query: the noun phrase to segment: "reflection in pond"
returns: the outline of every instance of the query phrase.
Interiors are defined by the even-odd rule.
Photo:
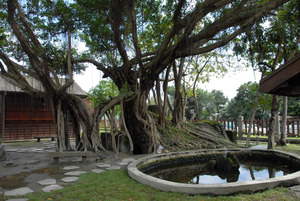
[[[208,167],[207,163],[195,164],[191,164],[183,166],[177,167],[172,167],[161,169],[155,169],[144,173],[148,174],[155,177],[166,180],[175,182],[193,184],[216,184],[233,182],[242,181],[246,181],[266,179],[282,176],[293,172],[283,167],[277,166],[274,164],[268,163],[250,162],[240,161],[240,167],[235,172],[234,170],[229,172],[219,171]]]

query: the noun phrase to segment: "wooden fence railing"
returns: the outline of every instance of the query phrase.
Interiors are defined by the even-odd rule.
[[[251,134],[261,136],[266,136],[269,129],[269,121],[268,119],[264,119],[262,120],[254,120],[252,125]],[[300,129],[299,131],[300,125],[300,119],[287,119],[287,127],[285,128],[287,132],[287,136],[290,137],[300,137]],[[237,130],[237,120],[231,119],[223,119],[225,120],[220,120],[218,121],[222,124],[225,129],[230,130]],[[243,123],[243,131],[246,135],[248,132],[248,131],[250,120],[244,120]],[[280,119],[280,126],[282,121]]]

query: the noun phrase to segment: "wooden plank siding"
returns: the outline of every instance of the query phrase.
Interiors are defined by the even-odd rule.
[[[294,57],[288,61],[288,62],[281,66],[266,77],[260,81],[259,87],[259,91],[264,93],[268,93],[287,96],[299,96],[300,94],[300,53]]]
[[[4,122],[5,124],[3,136],[3,140],[19,140],[32,139],[36,136],[56,136],[56,130],[51,110],[49,106],[45,103],[43,98],[34,98],[25,93],[7,93],[5,100],[5,115]],[[70,121],[69,132],[70,136],[74,138],[72,124]]]
[[[54,122],[51,110],[47,103],[45,102],[43,97],[36,98],[32,97],[22,89],[19,86],[15,81],[0,74],[0,137],[4,140],[11,140],[34,139],[34,136],[43,136],[56,135]],[[75,82],[65,90],[67,91],[65,92],[76,95],[81,98],[87,97],[89,95]],[[41,92],[44,92],[44,88],[41,82],[31,77],[26,77],[26,81],[35,89]],[[70,136],[74,138],[72,122],[70,122],[69,131]],[[62,85],[68,81],[65,79],[58,79]]]

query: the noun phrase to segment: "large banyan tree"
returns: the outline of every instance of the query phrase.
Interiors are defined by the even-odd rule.
[[[21,6],[17,0],[9,0],[1,5],[2,19],[7,26],[1,33],[0,60],[6,67],[1,67],[1,73],[5,73],[15,79],[25,89],[33,93],[27,84],[23,82],[22,76],[30,71],[43,83],[46,93],[54,111],[56,124],[60,125],[65,113],[65,107],[72,118],[77,119],[76,123],[79,134],[79,125],[83,126],[83,136],[78,135],[78,147],[97,150],[101,147],[97,125],[99,119],[106,109],[116,104],[121,103],[123,119],[123,127],[133,143],[133,153],[149,153],[156,149],[160,142],[160,136],[153,118],[147,110],[146,101],[150,91],[154,86],[161,73],[172,67],[176,73],[176,63],[186,57],[203,54],[224,46],[251,27],[254,23],[289,1],[285,0],[186,0],[171,1],[149,0],[142,1],[138,0],[81,0],[66,2],[61,0],[53,1],[49,0],[29,1]],[[65,92],[66,87],[73,81],[72,74],[78,65],[83,63],[90,63],[94,65],[115,83],[118,88],[122,93],[114,99],[99,107],[92,116],[79,99]],[[71,45],[71,37],[81,37],[89,50],[79,55]],[[64,64],[69,80],[65,85],[59,85],[55,80],[62,63]],[[65,34],[68,39],[64,47],[56,35],[61,33]],[[58,126],[57,131],[62,141],[66,141],[66,133],[61,131],[62,127]],[[23,66],[13,60],[12,57],[25,59],[27,65]],[[7,39],[11,39],[16,48],[12,49]],[[62,149],[66,148],[65,143],[61,143]],[[7,15],[6,21],[2,17]]]

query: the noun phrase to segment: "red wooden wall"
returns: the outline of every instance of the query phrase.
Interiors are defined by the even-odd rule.
[[[8,93],[5,97],[5,125],[3,139],[6,140],[15,140],[32,139],[36,136],[56,136],[55,125],[53,121],[51,109],[44,100],[43,98],[34,98],[25,93]],[[72,137],[73,135],[72,126],[70,124],[70,133]]]

